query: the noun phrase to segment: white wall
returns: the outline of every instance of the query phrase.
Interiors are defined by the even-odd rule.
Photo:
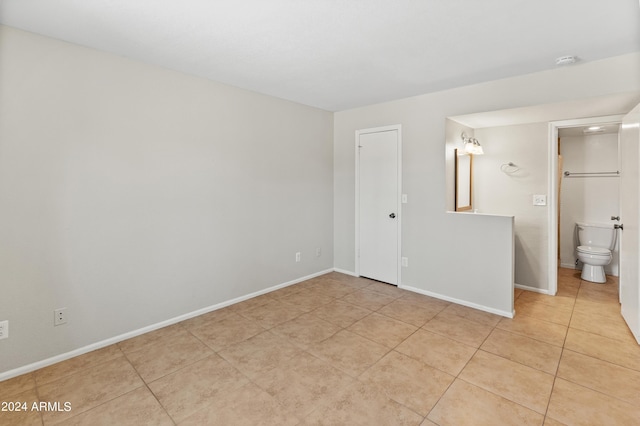
[[[548,240],[547,225],[548,206],[533,206],[532,199],[534,194],[548,195],[548,123],[534,123],[520,125],[484,128],[475,130],[475,136],[483,146],[486,155],[474,156],[474,194],[475,206],[480,212],[515,216],[515,284],[542,289],[548,289]],[[514,163],[517,167],[504,168],[507,172],[503,171],[502,164]]]
[[[10,320],[10,338],[0,341],[0,373],[333,267],[333,202],[332,113],[318,110],[5,27],[0,29],[0,320]],[[67,307],[68,324],[53,328],[53,309]],[[303,262],[294,263],[295,251],[303,252]],[[315,247],[322,248],[322,257],[315,258]]]
[[[574,227],[576,222],[592,222],[612,225],[611,216],[619,216],[619,178],[598,176],[584,177],[563,177],[560,197],[561,209],[560,230],[560,259],[562,266],[573,268],[576,257],[574,243]],[[563,171],[576,172],[592,172],[615,171],[619,170],[618,143],[618,133],[613,134],[598,134],[579,136],[566,136],[561,138],[560,147],[563,160]],[[604,268],[606,272],[613,275],[618,276],[618,251],[616,247],[612,262]]]
[[[507,287],[501,287],[496,298],[486,296],[509,279],[507,270],[510,257],[501,251],[491,251],[495,245],[507,244],[507,238],[498,232],[505,224],[493,222],[492,216],[446,213],[447,207],[445,172],[445,133],[447,117],[601,96],[640,90],[640,54],[632,54],[599,61],[429,94],[336,113],[334,119],[334,215],[335,267],[354,271],[354,184],[354,132],[358,129],[397,124],[403,125],[403,192],[408,194],[409,202],[403,206],[402,256],[409,257],[409,267],[403,268],[402,279],[403,285],[507,311],[510,307]],[[461,262],[469,251],[475,253],[474,264],[470,267]],[[548,233],[548,226],[540,232]],[[609,111],[613,114],[625,111]]]

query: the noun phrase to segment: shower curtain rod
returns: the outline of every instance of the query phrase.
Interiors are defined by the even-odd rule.
[[[601,176],[602,177],[617,177],[620,173],[619,171],[603,172],[573,172],[565,171],[564,174],[567,177],[575,176],[576,177],[591,177],[589,176],[594,175],[593,177]]]

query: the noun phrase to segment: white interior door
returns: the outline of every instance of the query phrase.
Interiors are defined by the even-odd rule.
[[[358,275],[396,285],[399,283],[399,237],[400,227],[399,194],[399,157],[400,136],[398,127],[387,130],[377,131],[360,131],[357,136],[358,176],[358,239],[357,244],[358,254]]]
[[[624,117],[621,128],[620,150],[621,158],[620,193],[620,218],[624,228],[620,233],[620,291],[621,313],[639,344],[640,342],[640,275],[639,271],[640,255],[640,210],[639,206],[640,190],[640,105],[637,105],[628,115]]]

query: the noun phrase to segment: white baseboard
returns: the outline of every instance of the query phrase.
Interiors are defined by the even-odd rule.
[[[345,270],[338,268],[333,268],[333,271],[336,272],[352,276],[357,277],[359,276],[354,272],[346,270]]]
[[[529,291],[543,294],[550,295],[550,291],[546,289],[542,289],[534,287],[523,285],[518,284],[514,284],[514,287],[520,289]]]
[[[283,283],[243,296],[219,303],[163,321],[135,330],[125,333],[61,354],[14,369],[0,373],[0,382],[20,375],[25,374],[80,355],[150,332],[170,325],[232,305],[276,290],[332,272],[334,269],[332,268]]]
[[[495,314],[509,318],[514,318],[515,311],[510,312],[496,309],[459,299],[454,298],[436,293],[413,287],[409,286],[399,285],[399,288],[421,294],[443,300],[451,302],[483,311]]]

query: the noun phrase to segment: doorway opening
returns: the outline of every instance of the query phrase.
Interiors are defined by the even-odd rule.
[[[623,115],[608,116],[558,121],[549,123],[549,210],[548,260],[549,270],[548,281],[549,285],[548,294],[555,295],[558,290],[558,266],[571,267],[569,259],[573,250],[575,234],[571,224],[578,220],[602,223],[610,220],[610,217],[618,217],[619,202],[617,177],[620,167],[618,131]],[[569,170],[569,166],[575,163],[567,163],[563,153],[581,151],[575,147],[569,148],[568,144],[562,150],[562,139],[588,135],[595,135],[596,129],[603,129],[601,133],[610,132],[615,133],[615,158],[610,158],[602,165],[603,169],[591,169],[595,162],[603,160],[602,144],[593,146],[593,153],[600,158],[582,158],[581,163],[590,170],[584,169]],[[577,187],[582,186],[582,198],[577,200],[567,197],[566,189],[569,183]],[[614,206],[610,203],[595,205],[597,195],[592,192],[601,193],[608,190],[607,198],[615,197]],[[593,183],[593,179],[597,179],[596,184],[585,194],[583,185],[576,184]],[[603,209],[610,209],[613,213],[605,214]],[[610,193],[615,187],[615,194]],[[582,155],[586,152],[583,146]],[[561,195],[564,188],[564,197]],[[600,180],[604,178],[610,181]]]

